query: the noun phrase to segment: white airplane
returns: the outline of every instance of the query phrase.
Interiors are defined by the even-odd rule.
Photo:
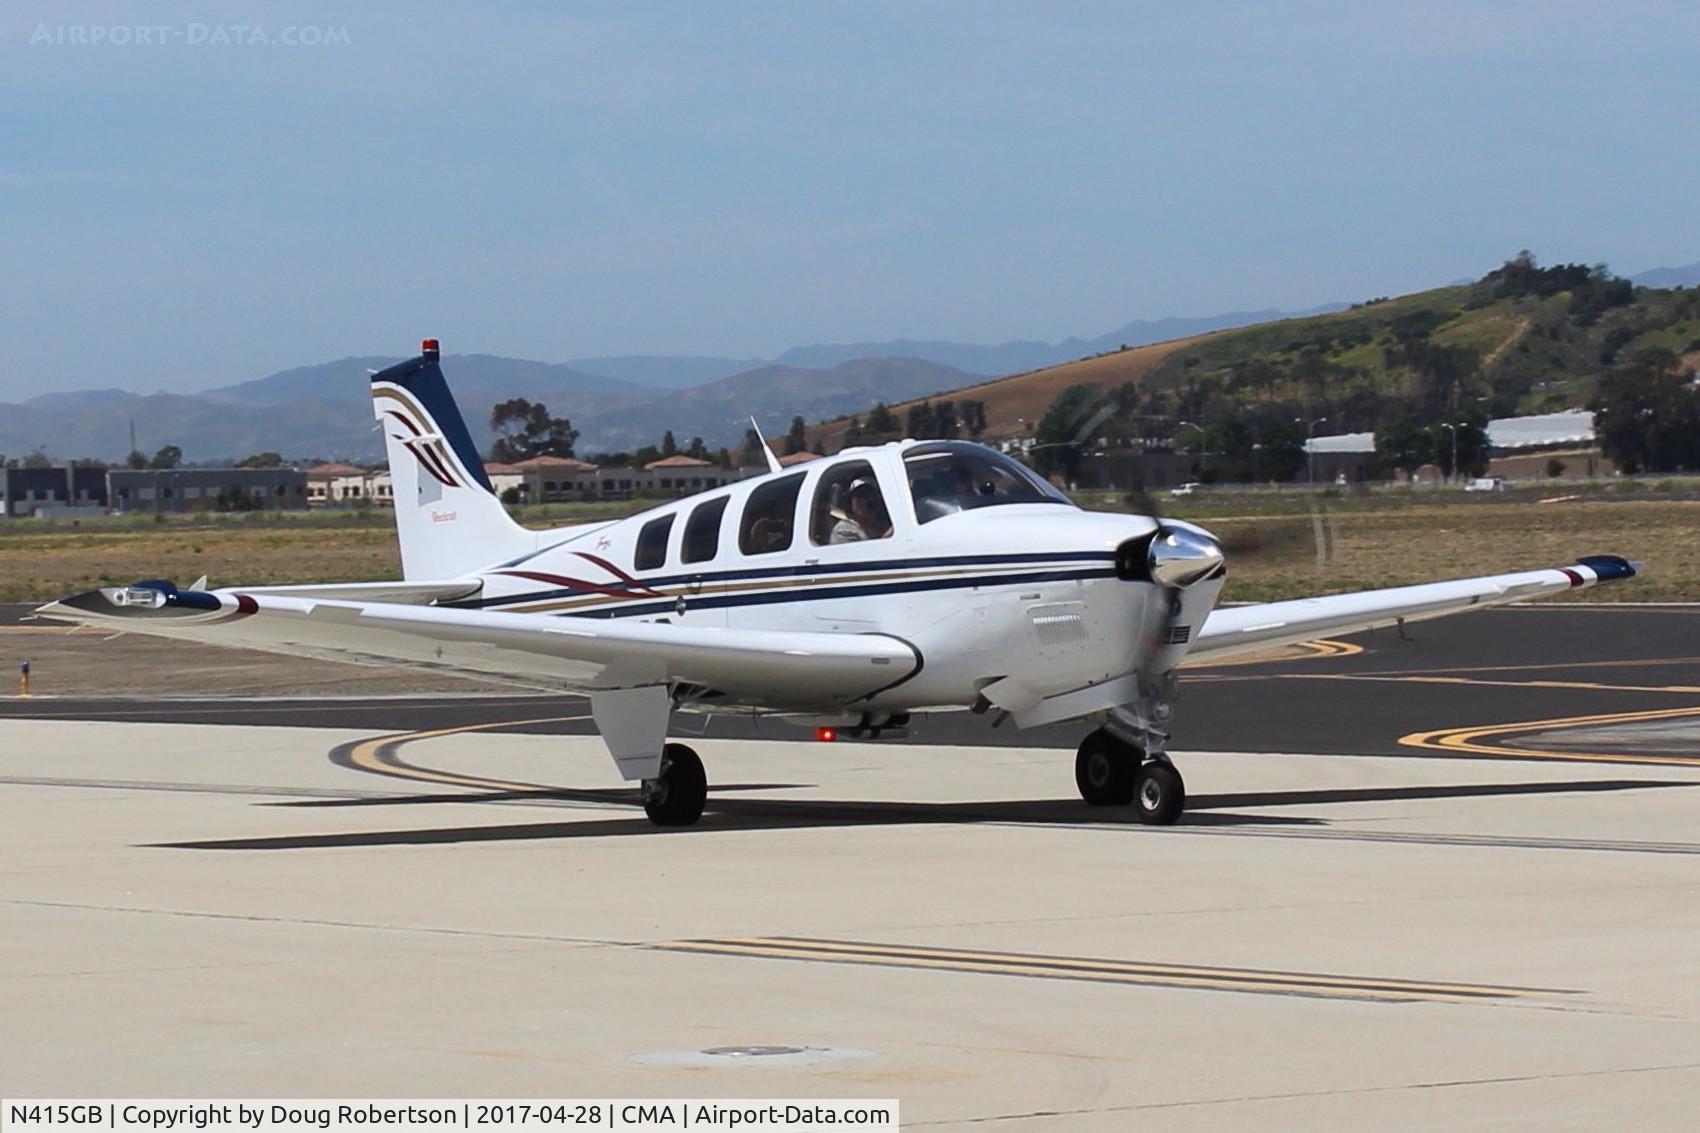
[[[619,519],[538,532],[515,523],[495,495],[441,371],[436,340],[426,340],[420,356],[373,375],[370,390],[389,454],[404,582],[185,590],[160,580],[89,591],[41,607],[42,616],[179,639],[360,663],[407,666],[589,697],[593,718],[623,778],[641,781],[645,811],[658,826],[692,825],[703,811],[708,783],[696,752],[667,738],[672,713],[775,714],[851,738],[874,738],[906,726],[915,712],[965,708],[1023,728],[1079,720],[1090,729],[1076,755],[1076,783],[1087,804],[1133,807],[1143,823],[1172,824],[1184,809],[1184,782],[1165,754],[1176,668],[1183,659],[1226,657],[1327,635],[1430,618],[1632,577],[1638,567],[1617,556],[1586,556],[1570,566],[1249,606],[1215,607],[1226,569],[1222,547],[1207,530],[1179,520],[1085,512],[1027,467],[987,447],[960,441],[905,441],[852,449],[787,470],[771,458],[769,473]]]

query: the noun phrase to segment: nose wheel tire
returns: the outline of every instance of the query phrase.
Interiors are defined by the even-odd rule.
[[[653,825],[668,827],[681,827],[693,825],[699,820],[705,806],[707,789],[706,774],[700,759],[692,748],[681,744],[666,744],[664,750],[660,776],[643,782],[643,806]]]
[[[1185,786],[1180,774],[1167,760],[1152,760],[1139,767],[1133,777],[1133,801],[1139,821],[1144,824],[1157,825],[1175,824],[1185,806]]]
[[[1077,786],[1082,798],[1092,806],[1126,806],[1135,800],[1135,778],[1141,756],[1138,750],[1101,728],[1085,737],[1078,750],[1075,770]]]

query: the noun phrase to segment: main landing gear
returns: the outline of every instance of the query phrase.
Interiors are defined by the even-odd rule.
[[[669,743],[664,746],[660,773],[658,778],[643,780],[641,796],[646,813],[653,824],[665,827],[683,827],[695,824],[702,814],[706,801],[707,787],[706,774],[699,756],[692,748],[682,744]]]
[[[1079,747],[1076,763],[1076,781],[1082,798],[1092,806],[1135,806],[1139,821],[1146,824],[1167,825],[1177,821],[1185,806],[1185,781],[1163,753],[1149,758],[1140,746],[1122,738],[1106,728],[1100,728],[1087,736]]]

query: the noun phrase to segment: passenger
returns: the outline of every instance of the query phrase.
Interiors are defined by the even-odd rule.
[[[864,477],[853,481],[847,490],[846,499],[849,516],[838,520],[829,535],[829,544],[839,544],[888,537],[891,533],[891,522],[879,488],[875,481]]]

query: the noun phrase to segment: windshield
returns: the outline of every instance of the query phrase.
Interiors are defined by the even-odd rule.
[[[953,513],[982,507],[1016,503],[1071,503],[1065,495],[1024,465],[992,449],[977,444],[947,441],[917,445],[904,452],[904,464],[918,522],[923,524]]]

